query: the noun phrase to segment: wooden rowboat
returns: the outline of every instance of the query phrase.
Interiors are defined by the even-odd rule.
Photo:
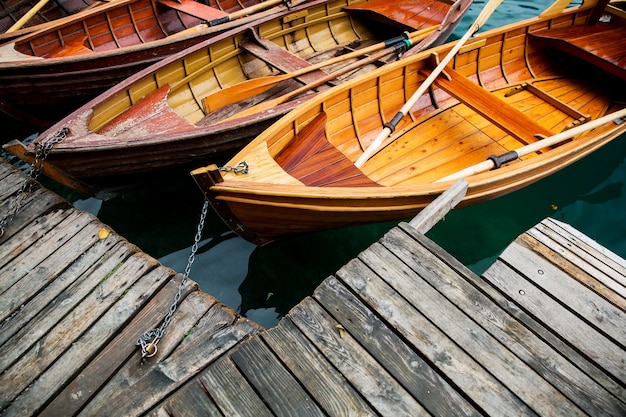
[[[282,0],[249,0],[245,2],[230,0],[220,3],[211,0],[213,7],[190,0],[118,0],[62,19],[55,24],[0,45],[0,110],[14,117],[42,127],[48,127],[54,122],[112,86],[153,63],[226,30],[287,9]],[[217,6],[226,7],[222,11]]]
[[[514,191],[565,167],[626,132],[626,30],[623,19],[594,8],[594,1],[566,9],[560,0],[540,16],[480,34],[463,45],[453,42],[403,59],[320,94],[280,119],[226,163],[225,167],[248,167],[234,171],[212,165],[194,170],[192,176],[225,222],[242,237],[259,244],[292,235],[325,229],[410,218],[461,177],[470,184],[462,205],[473,204]],[[395,128],[365,161],[360,160],[387,125]],[[400,111],[408,102],[411,108],[405,117]],[[426,94],[412,96],[426,85]],[[427,80],[436,74],[428,89]]]
[[[80,191],[105,197],[101,190],[110,191],[118,185],[132,182],[142,175],[173,168],[183,173],[209,159],[230,157],[281,116],[322,90],[397,59],[410,40],[416,49],[443,42],[470,5],[467,0],[452,4],[436,0],[388,1],[316,0],[215,36],[138,73],[91,101],[50,128],[27,147],[17,140],[5,145],[6,149],[30,163],[37,149],[47,143],[55,142],[43,165],[43,171],[55,180]],[[389,6],[396,8],[418,8],[422,13],[405,14],[404,20],[380,22],[370,18],[371,14],[382,13]],[[283,103],[257,113],[227,119],[243,109],[274,97],[282,97]],[[58,134],[63,134],[63,140],[57,143]]]

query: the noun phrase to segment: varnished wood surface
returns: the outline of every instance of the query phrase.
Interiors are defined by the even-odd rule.
[[[142,362],[134,341],[145,330],[155,327],[172,300],[182,277],[139,251],[113,231],[107,238],[97,236],[105,225],[40,187],[29,197],[0,242],[0,378],[3,388],[0,398],[3,416],[199,416],[479,416],[528,415],[551,416],[623,416],[626,411],[625,363],[626,359],[626,261],[564,223],[548,218],[516,239],[480,278],[407,223],[400,224],[330,277],[285,316],[275,328],[262,330],[187,281],[181,302],[154,357]],[[24,175],[4,161],[0,165],[0,215],[4,214]]]
[[[225,173],[221,182],[207,188],[199,186],[212,203],[226,206],[230,213],[224,219],[247,239],[259,244],[303,233],[370,223],[411,218],[442,191],[452,174],[464,175],[470,186],[462,205],[476,204],[515,191],[568,166],[626,132],[626,124],[615,115],[616,122],[594,128],[590,122],[625,108],[619,97],[626,95],[626,83],[592,62],[581,61],[578,56],[552,48],[532,33],[586,26],[595,5],[592,1],[579,6],[572,6],[546,17],[542,15],[483,32],[469,40],[434,81],[429,90],[414,101],[410,99],[437,65],[439,57],[447,55],[456,43],[451,42],[417,54],[406,52],[409,56],[339,85],[310,99],[273,124],[227,162],[231,166],[250,159],[263,143],[272,157],[288,152],[308,156],[299,160],[297,169],[285,169],[285,173],[306,183],[280,186],[258,174],[253,176]],[[318,183],[301,180],[323,174],[336,161],[334,152],[297,152],[294,148],[310,143],[300,135],[321,112],[327,115],[323,136],[350,162],[355,163],[376,143],[376,151],[359,168],[376,186],[325,186],[331,178]],[[523,147],[581,125],[586,127],[586,131],[534,152],[524,152]],[[497,169],[485,169],[467,173],[466,168],[495,161]],[[583,29],[587,37],[592,38],[593,29],[601,33],[608,24],[600,22],[590,31]],[[261,172],[266,167],[250,164],[250,171]],[[339,185],[344,176],[342,171],[335,178]],[[413,106],[399,113],[408,101]],[[202,169],[197,169],[195,179],[204,174]],[[599,49],[597,59],[604,60]]]

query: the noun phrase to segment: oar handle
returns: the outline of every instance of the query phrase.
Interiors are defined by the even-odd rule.
[[[47,4],[49,0],[41,0],[34,6],[13,25],[8,29],[4,32],[8,33],[16,31],[23,27],[37,12]]]
[[[461,170],[440,179],[434,182],[440,182],[456,180],[500,167],[503,163],[510,162],[518,158],[540,150],[557,144],[566,140],[615,120],[626,117],[626,108],[625,108],[571,129],[566,130],[557,134],[506,153],[502,155],[489,157],[487,160]]]

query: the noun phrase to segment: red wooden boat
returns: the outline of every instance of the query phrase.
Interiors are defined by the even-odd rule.
[[[16,118],[41,126],[46,127],[102,92],[153,63],[211,37],[220,32],[289,8],[280,0],[249,0],[242,2],[231,0],[220,3],[211,0],[212,7],[188,0],[118,0],[109,4],[81,12],[45,29],[24,35],[0,46],[0,110]]]
[[[423,48],[444,41],[470,5],[470,1],[464,0],[452,4],[439,0],[378,0],[366,3],[361,0],[316,0],[258,21],[253,26],[234,29],[180,52],[120,83],[54,125],[27,147],[17,140],[4,147],[30,163],[38,147],[53,144],[43,166],[44,172],[65,185],[89,193],[134,182],[144,175],[172,168],[182,173],[209,158],[224,158],[233,154],[285,113],[324,90],[397,59],[406,48],[407,36],[404,31],[411,30],[409,37],[415,48]],[[253,104],[282,96],[282,103],[268,110],[224,120]],[[374,11],[388,15],[385,9],[390,6],[409,11],[402,20],[381,22],[367,17]],[[439,6],[439,13],[431,13]]]

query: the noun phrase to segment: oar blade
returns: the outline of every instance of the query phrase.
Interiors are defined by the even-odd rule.
[[[205,113],[208,113],[249,98],[262,93],[268,90],[274,86],[279,82],[287,78],[283,74],[271,77],[267,77],[255,78],[239,83],[233,85],[217,91],[205,97],[203,102]]]

